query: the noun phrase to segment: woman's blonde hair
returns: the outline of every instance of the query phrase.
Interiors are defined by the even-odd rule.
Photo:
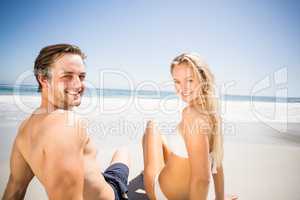
[[[208,114],[210,121],[212,125],[212,131],[209,135],[210,147],[212,154],[215,159],[217,163],[217,166],[221,166],[223,158],[223,139],[221,131],[221,119],[218,110],[218,103],[217,99],[215,95],[214,86],[215,86],[214,77],[205,61],[196,54],[192,53],[184,53],[174,58],[171,64],[171,74],[173,73],[174,67],[180,64],[185,64],[190,67],[191,67],[194,73],[197,77],[200,82],[197,93],[197,97],[195,98],[196,102],[201,108],[204,112]]]

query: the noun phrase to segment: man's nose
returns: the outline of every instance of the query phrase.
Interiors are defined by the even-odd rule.
[[[82,85],[80,78],[78,76],[74,76],[73,78],[72,85],[74,88],[80,88]]]

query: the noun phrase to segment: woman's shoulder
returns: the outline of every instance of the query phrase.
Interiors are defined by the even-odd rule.
[[[209,115],[203,112],[201,112],[191,107],[187,107],[183,110],[182,115],[182,125],[181,123],[182,130],[188,130],[188,132],[202,132],[204,131],[209,133],[212,127],[210,122]]]
[[[188,122],[192,122],[199,121],[204,123],[208,123],[209,121],[209,115],[206,113],[194,107],[188,106],[184,108],[182,112],[182,120]]]

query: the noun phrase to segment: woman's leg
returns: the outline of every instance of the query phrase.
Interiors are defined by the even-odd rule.
[[[155,125],[153,121],[148,121],[146,129],[143,138],[143,147],[144,169],[144,184],[146,192],[148,196],[151,200],[155,200],[156,199],[154,193],[154,180],[155,176],[159,173],[164,166],[164,159],[163,144],[162,139],[160,133],[155,126]]]

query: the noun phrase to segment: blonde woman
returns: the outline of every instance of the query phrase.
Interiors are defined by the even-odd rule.
[[[212,173],[213,177],[216,200],[224,200],[224,181],[222,164],[223,154],[223,146],[222,135],[220,125],[220,117],[218,113],[216,101],[214,94],[214,78],[207,65],[196,54],[181,54],[172,61],[171,66],[171,74],[175,83],[176,91],[180,98],[188,104],[182,112],[181,120],[176,129],[176,135],[167,141],[156,125],[153,121],[149,121],[143,137],[144,177],[144,184],[148,197],[152,200],[157,200],[170,199],[174,200],[195,199],[207,199],[208,191]],[[230,199],[236,199],[233,195]]]

